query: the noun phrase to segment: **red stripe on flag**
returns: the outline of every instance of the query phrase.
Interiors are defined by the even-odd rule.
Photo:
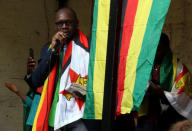
[[[79,39],[81,44],[83,44],[87,49],[89,47],[87,38],[79,29]]]
[[[45,95],[41,109],[37,119],[37,123],[36,130],[39,131],[48,131],[48,118],[51,105],[53,92],[55,79],[56,73],[56,64],[51,72],[48,83],[47,88],[48,88]]]
[[[130,44],[131,39],[133,31],[134,22],[136,14],[138,4],[138,0],[128,0],[127,6],[126,10],[125,15],[122,34],[121,48],[120,55],[120,61],[118,75],[118,98],[117,111],[117,115],[119,115],[121,111],[121,104],[123,96],[124,84],[125,75],[126,65],[126,61],[128,53],[128,51]]]
[[[65,54],[62,66],[62,69],[70,57],[72,53],[72,41],[71,41],[68,46]]]
[[[180,93],[184,92],[184,86],[182,86],[178,92],[176,93],[178,94],[182,94]]]
[[[178,82],[188,71],[188,70],[184,64],[183,66],[183,70],[182,71],[178,76],[175,81]]]

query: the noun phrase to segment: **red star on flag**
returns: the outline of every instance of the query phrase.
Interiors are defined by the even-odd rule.
[[[85,82],[83,82],[81,81],[88,78],[86,77],[88,76],[82,77],[80,77],[79,74],[78,74],[74,71],[71,69],[69,69],[69,74],[71,82],[72,83],[82,84],[81,85]],[[84,100],[76,98],[75,99],[75,100],[80,110],[81,110],[82,107],[84,103]],[[65,90],[59,93],[62,94],[69,100],[71,100],[69,99],[73,96],[71,95],[69,95],[71,94]],[[79,79],[83,79],[81,80]]]

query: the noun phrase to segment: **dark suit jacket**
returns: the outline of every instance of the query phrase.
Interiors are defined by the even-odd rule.
[[[48,75],[51,70],[55,64],[56,60],[58,57],[58,53],[54,54],[49,50],[48,52],[48,50],[50,43],[47,44],[42,48],[40,58],[38,61],[38,65],[37,67],[31,75],[31,76],[27,78],[26,76],[25,79],[25,80],[31,88],[35,91],[36,91],[36,89],[44,84],[44,82]],[[90,48],[90,40],[88,37],[88,43]]]
[[[36,91],[36,89],[44,84],[44,82],[52,68],[53,68],[55,62],[58,54],[55,54],[53,55],[50,49],[48,52],[48,50],[50,43],[46,44],[41,50],[40,59],[38,60],[38,64],[37,68],[33,71],[31,75],[27,77],[27,74],[24,79],[33,90]]]

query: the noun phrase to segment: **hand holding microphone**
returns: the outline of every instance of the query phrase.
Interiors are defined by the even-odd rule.
[[[57,51],[59,48],[58,47],[60,43],[59,39],[58,41],[57,39],[56,42],[53,47],[54,48],[51,48],[52,53],[53,52],[57,52]]]
[[[64,44],[66,44],[67,38],[68,40],[68,35],[65,33],[61,31],[58,32],[53,36],[51,45],[51,49],[53,53],[59,52],[58,51]]]

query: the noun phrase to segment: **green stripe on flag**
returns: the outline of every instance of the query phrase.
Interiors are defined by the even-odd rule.
[[[164,1],[158,0],[154,0],[152,6],[148,21],[147,27],[145,33],[142,46],[137,65],[136,72],[135,86],[134,88],[133,95],[134,109],[137,109],[140,105],[143,99],[147,85],[150,75],[154,60],[157,47],[163,26],[165,21],[166,15],[168,11],[171,0],[162,0]]]
[[[49,119],[48,120],[49,126],[50,126],[54,127],[54,123],[56,110],[57,104],[59,97],[60,82],[61,78],[61,70],[62,64],[63,54],[63,50],[60,49],[60,51],[59,62],[57,63],[59,63],[58,66],[59,67],[58,74],[56,74],[58,79],[56,86],[56,91],[55,92],[53,101],[51,107],[49,115]]]
[[[94,119],[95,117],[95,111],[94,102],[93,85],[94,68],[95,60],[96,44],[96,39],[97,25],[98,9],[98,0],[95,0],[94,7],[93,17],[92,34],[91,44],[90,53],[89,67],[88,72],[88,80],[87,87],[88,87],[87,89],[86,100],[84,114],[83,118],[90,119]]]
[[[161,75],[160,80],[160,84],[163,88],[163,90],[171,92],[173,79],[173,63],[172,59],[173,61],[173,56],[171,50],[169,53],[168,52],[164,58],[163,58],[160,69],[160,77]]]

